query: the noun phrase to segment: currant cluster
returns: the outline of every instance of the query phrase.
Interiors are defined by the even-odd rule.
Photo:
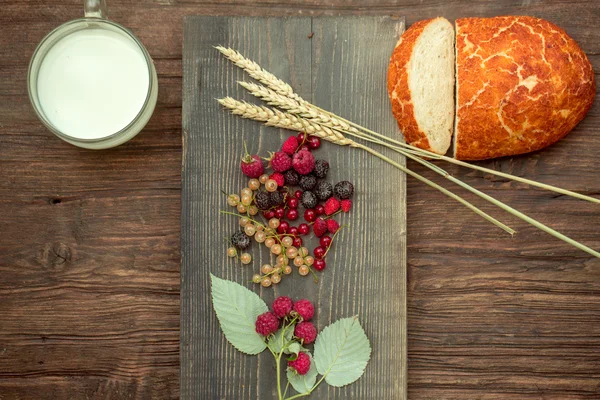
[[[261,273],[253,276],[253,281],[267,287],[280,282],[283,275],[292,274],[292,265],[296,267],[300,275],[305,276],[314,270],[321,271],[326,268],[325,258],[341,225],[333,217],[341,212],[349,212],[352,206],[353,186],[349,181],[340,181],[335,186],[325,180],[329,170],[329,164],[326,160],[316,159],[312,152],[320,147],[321,143],[319,138],[302,133],[287,139],[280,150],[270,154],[268,166],[274,172],[267,174],[260,156],[246,153],[241,162],[241,170],[250,180],[240,194],[229,194],[227,198],[228,204],[237,208],[240,217],[239,222],[242,230],[233,234],[230,239],[231,246],[228,250],[228,256],[238,257],[238,250],[245,251],[250,245],[252,236],[256,242],[265,244],[276,258],[275,263],[266,264],[261,267]],[[314,248],[312,255],[304,244],[304,237],[312,232],[319,240],[319,245]],[[243,264],[249,264],[252,260],[251,254],[243,252],[239,257]],[[304,221],[297,225],[291,225],[300,219],[300,206],[304,209],[302,213]],[[259,212],[266,221],[257,221]]]
[[[293,302],[291,298],[284,296],[280,296],[274,300],[271,311],[262,314],[258,316],[255,322],[255,326],[256,332],[263,336],[267,337],[278,331],[281,325],[284,330],[293,329],[293,341],[297,341],[301,345],[306,345],[311,344],[316,340],[317,334],[317,330],[313,323],[309,321],[314,317],[314,305],[309,301],[304,299]],[[300,375],[304,375],[310,370],[310,358],[306,353],[301,351],[294,357],[293,355],[288,361],[288,367],[294,370]]]

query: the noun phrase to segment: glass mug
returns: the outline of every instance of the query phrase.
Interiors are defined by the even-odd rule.
[[[37,47],[30,62],[28,74],[28,91],[30,100],[37,115],[46,127],[60,138],[76,146],[91,149],[103,149],[117,146],[131,139],[142,130],[152,115],[157,101],[158,89],[157,75],[152,59],[140,41],[124,27],[107,19],[105,0],[84,0],[85,17],[67,22],[50,32]]]

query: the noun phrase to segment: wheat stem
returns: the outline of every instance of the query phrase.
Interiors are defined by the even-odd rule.
[[[393,146],[383,145],[393,150],[397,151],[399,147],[419,152],[421,156],[445,161],[457,165],[512,180],[550,191],[587,201],[600,204],[600,199],[589,196],[565,189],[506,173],[483,167],[442,155],[410,145],[398,140],[396,140],[376,132],[338,116],[336,116],[339,120],[344,122],[375,137],[376,137],[397,145]],[[327,111],[315,106],[317,110],[327,113]]]
[[[290,86],[256,64],[242,56],[239,52],[218,46],[217,49],[251,76],[266,86],[245,82],[239,83],[255,96],[260,98],[269,104],[287,111],[283,112],[276,108],[272,109],[237,101],[231,98],[219,99],[220,103],[231,110],[234,114],[264,122],[265,125],[305,132],[334,143],[362,149],[400,169],[407,174],[439,190],[450,197],[460,202],[484,218],[512,234],[514,231],[465,200],[380,153],[368,147],[348,139],[345,135],[357,137],[369,142],[385,146],[416,161],[464,188],[492,203],[543,231],[572,245],[600,259],[600,253],[572,239],[459,180],[448,174],[445,170],[421,158],[427,157],[448,162],[506,178],[566,195],[593,202],[600,203],[599,199],[538,182],[470,164],[418,148],[380,134],[311,104],[296,94]]]

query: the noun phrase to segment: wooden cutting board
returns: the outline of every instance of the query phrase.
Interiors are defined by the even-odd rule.
[[[406,341],[406,210],[405,177],[400,171],[362,151],[324,143],[317,152],[317,157],[327,159],[332,166],[328,178],[332,183],[348,178],[356,187],[353,210],[339,219],[350,226],[341,232],[317,284],[309,277],[300,277],[296,271],[275,287],[263,289],[249,282],[261,265],[269,260],[266,247],[254,243],[250,249],[255,261],[247,267],[227,257],[225,237],[239,229],[237,218],[219,215],[219,210],[228,208],[223,192],[238,192],[247,184],[239,169],[244,139],[250,151],[262,154],[278,149],[291,132],[265,127],[256,122],[242,119],[224,112],[214,99],[226,96],[256,102],[236,81],[251,79],[219,54],[213,45],[231,46],[290,84],[303,97],[324,108],[386,135],[397,135],[398,131],[388,103],[386,88],[386,74],[389,57],[404,26],[404,18],[371,17],[262,18],[191,16],[184,20],[183,83],[183,124],[181,314],[181,395],[183,399],[277,399],[273,357],[267,351],[258,356],[247,356],[238,352],[224,339],[211,303],[209,273],[243,284],[256,292],[270,305],[275,296],[287,295],[295,299],[306,298],[318,304],[315,322],[319,330],[340,318],[358,315],[372,346],[372,357],[362,378],[347,387],[335,388],[322,384],[312,395],[312,399],[405,399],[407,378]],[[403,159],[382,150],[386,154],[404,164]],[[309,248],[316,247],[314,238]]]

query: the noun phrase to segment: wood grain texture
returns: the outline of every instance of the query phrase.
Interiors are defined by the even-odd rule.
[[[187,0],[109,0],[109,17],[131,29],[144,43],[155,61],[160,87],[157,109],[146,130],[131,142],[114,150],[97,153],[76,149],[52,136],[37,120],[29,104],[25,84],[28,59],[43,36],[59,24],[82,15],[80,0],[4,1],[0,15],[0,224],[3,230],[0,247],[0,399],[166,399],[179,397],[179,261],[182,68],[182,23],[184,15],[406,15],[407,24],[439,15],[452,19],[469,16],[530,15],[547,19],[565,29],[586,52],[597,74],[600,70],[599,2],[592,0],[501,0],[497,1],[315,0],[229,0],[225,1]],[[469,197],[519,230],[519,235],[511,239],[429,187],[408,179],[408,399],[600,399],[600,264],[579,252]],[[600,145],[600,105],[597,100],[590,113],[566,139],[536,154],[486,162],[480,164],[598,196],[597,150]],[[462,179],[595,248],[600,248],[598,207],[467,170],[447,168]],[[61,264],[62,244],[73,250],[67,273],[43,272],[41,265]],[[411,162],[408,167],[427,174]]]
[[[319,330],[340,318],[358,315],[372,344],[373,354],[364,376],[355,384],[339,389],[320,386],[313,397],[326,399],[406,399],[406,282],[405,179],[401,172],[376,160],[362,152],[325,143],[315,155],[330,162],[329,182],[350,179],[356,186],[352,214],[342,216],[341,221],[351,226],[341,233],[318,284],[295,273],[274,288],[262,289],[248,281],[269,258],[266,247],[254,244],[251,249],[255,261],[247,268],[226,256],[223,238],[238,230],[237,217],[218,216],[218,210],[228,208],[221,190],[238,193],[247,181],[238,169],[245,139],[251,151],[265,155],[279,148],[290,132],[263,127],[257,122],[240,119],[221,110],[215,99],[227,95],[252,101],[251,97],[235,81],[251,79],[220,55],[213,47],[218,44],[232,47],[291,84],[300,95],[337,112],[348,114],[383,131],[389,131],[396,125],[387,103],[385,84],[381,79],[387,68],[387,60],[404,25],[402,19],[365,17],[325,17],[307,18],[187,17],[184,24],[184,68],[182,228],[181,398],[234,399],[276,398],[273,357],[266,351],[258,357],[242,355],[226,342],[211,306],[209,272],[253,288],[269,305],[275,295],[288,295],[295,299],[308,298],[317,305],[316,325]],[[383,173],[390,178],[390,184],[380,185],[378,179]],[[369,206],[387,198],[389,206],[373,207]],[[311,250],[317,245],[318,239],[304,241]],[[394,251],[372,251],[377,245]]]

